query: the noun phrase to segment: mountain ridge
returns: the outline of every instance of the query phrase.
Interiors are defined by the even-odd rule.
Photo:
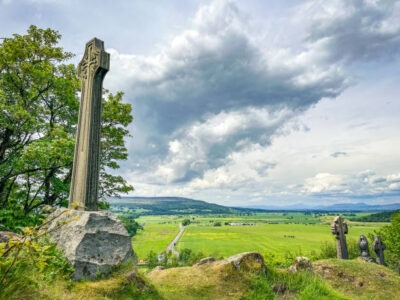
[[[351,203],[338,203],[331,205],[318,205],[312,206],[301,203],[285,206],[262,205],[248,206],[226,206],[201,200],[197,200],[184,197],[167,196],[155,197],[126,196],[119,198],[113,198],[107,199],[114,210],[117,206],[126,207],[136,210],[141,210],[141,213],[148,214],[155,213],[166,214],[187,213],[191,214],[202,213],[230,213],[251,212],[274,211],[333,211],[337,212],[356,211],[374,212],[381,211],[390,211],[400,209],[400,203],[381,204],[381,205],[374,204],[370,205],[363,202]],[[155,208],[156,205],[160,206]]]

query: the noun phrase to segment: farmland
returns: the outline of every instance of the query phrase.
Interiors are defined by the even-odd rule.
[[[185,228],[185,232],[176,246],[178,251],[187,248],[195,252],[202,252],[204,256],[225,257],[238,253],[248,251],[257,251],[267,256],[280,257],[298,255],[315,256],[320,250],[321,246],[324,242],[333,243],[333,237],[330,231],[330,223],[334,214],[315,214],[299,212],[286,213],[257,213],[217,215],[165,216],[142,216],[136,220],[144,226],[144,230],[139,232],[133,239],[133,246],[139,258],[143,260],[151,250],[157,253],[162,252],[179,230],[177,225],[185,218],[191,219],[191,224]],[[367,235],[386,223],[375,223],[349,222],[349,228],[348,241],[354,245],[354,241],[358,240],[360,234]],[[252,226],[230,226],[229,223],[241,223],[252,224]]]

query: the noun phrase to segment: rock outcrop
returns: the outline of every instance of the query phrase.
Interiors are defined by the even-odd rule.
[[[290,267],[289,266],[289,271],[295,273],[299,271],[312,271],[313,269],[310,259],[306,257],[304,257],[298,256],[300,257],[296,257],[294,261]]]
[[[49,215],[46,230],[48,231],[50,240],[55,243],[63,251],[65,256],[74,268],[73,279],[77,280],[84,279],[93,280],[99,275],[108,273],[113,266],[134,258],[134,254],[131,243],[131,238],[120,220],[115,215],[110,212],[104,211],[85,211],[69,210],[61,208]]]
[[[266,268],[263,257],[260,253],[256,252],[245,252],[230,257],[223,261],[230,264],[237,270],[254,271],[266,271]]]
[[[217,260],[213,257],[205,257],[207,258],[203,258],[194,265],[198,266],[209,263],[215,262]]]

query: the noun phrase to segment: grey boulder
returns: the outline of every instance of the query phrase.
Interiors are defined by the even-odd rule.
[[[74,268],[73,279],[77,280],[86,279],[93,280],[100,275],[109,273],[112,267],[134,258],[134,254],[131,243],[131,239],[127,231],[120,220],[113,213],[106,211],[82,211],[60,208],[48,216],[46,230],[48,234],[50,241],[54,242],[63,252],[65,256]]]
[[[293,273],[295,273],[299,271],[312,271],[313,269],[310,259],[306,257],[304,257],[298,256],[300,257],[296,257],[294,261],[290,267],[289,266],[289,271]]]

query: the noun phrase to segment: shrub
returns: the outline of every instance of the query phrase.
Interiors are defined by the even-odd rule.
[[[143,230],[143,227],[132,218],[134,217],[123,215],[119,215],[118,217],[122,222],[124,226],[127,230],[129,234],[131,237],[136,235],[138,230]]]
[[[187,219],[187,218],[183,220],[182,223],[183,226],[187,226],[191,223],[190,219]]]
[[[391,220],[391,224],[383,227],[375,233],[381,236],[382,240],[386,245],[385,260],[389,267],[394,268],[399,268],[400,272],[400,213],[396,213],[398,214],[393,215]]]
[[[24,294],[35,293],[36,287],[45,282],[51,282],[60,277],[67,280],[73,270],[66,259],[62,255],[62,254],[54,245],[45,239],[46,232],[41,232],[41,226],[36,227],[26,227],[21,229],[23,235],[10,236],[9,242],[0,244],[0,298],[5,299],[12,296],[15,297],[23,290]]]

